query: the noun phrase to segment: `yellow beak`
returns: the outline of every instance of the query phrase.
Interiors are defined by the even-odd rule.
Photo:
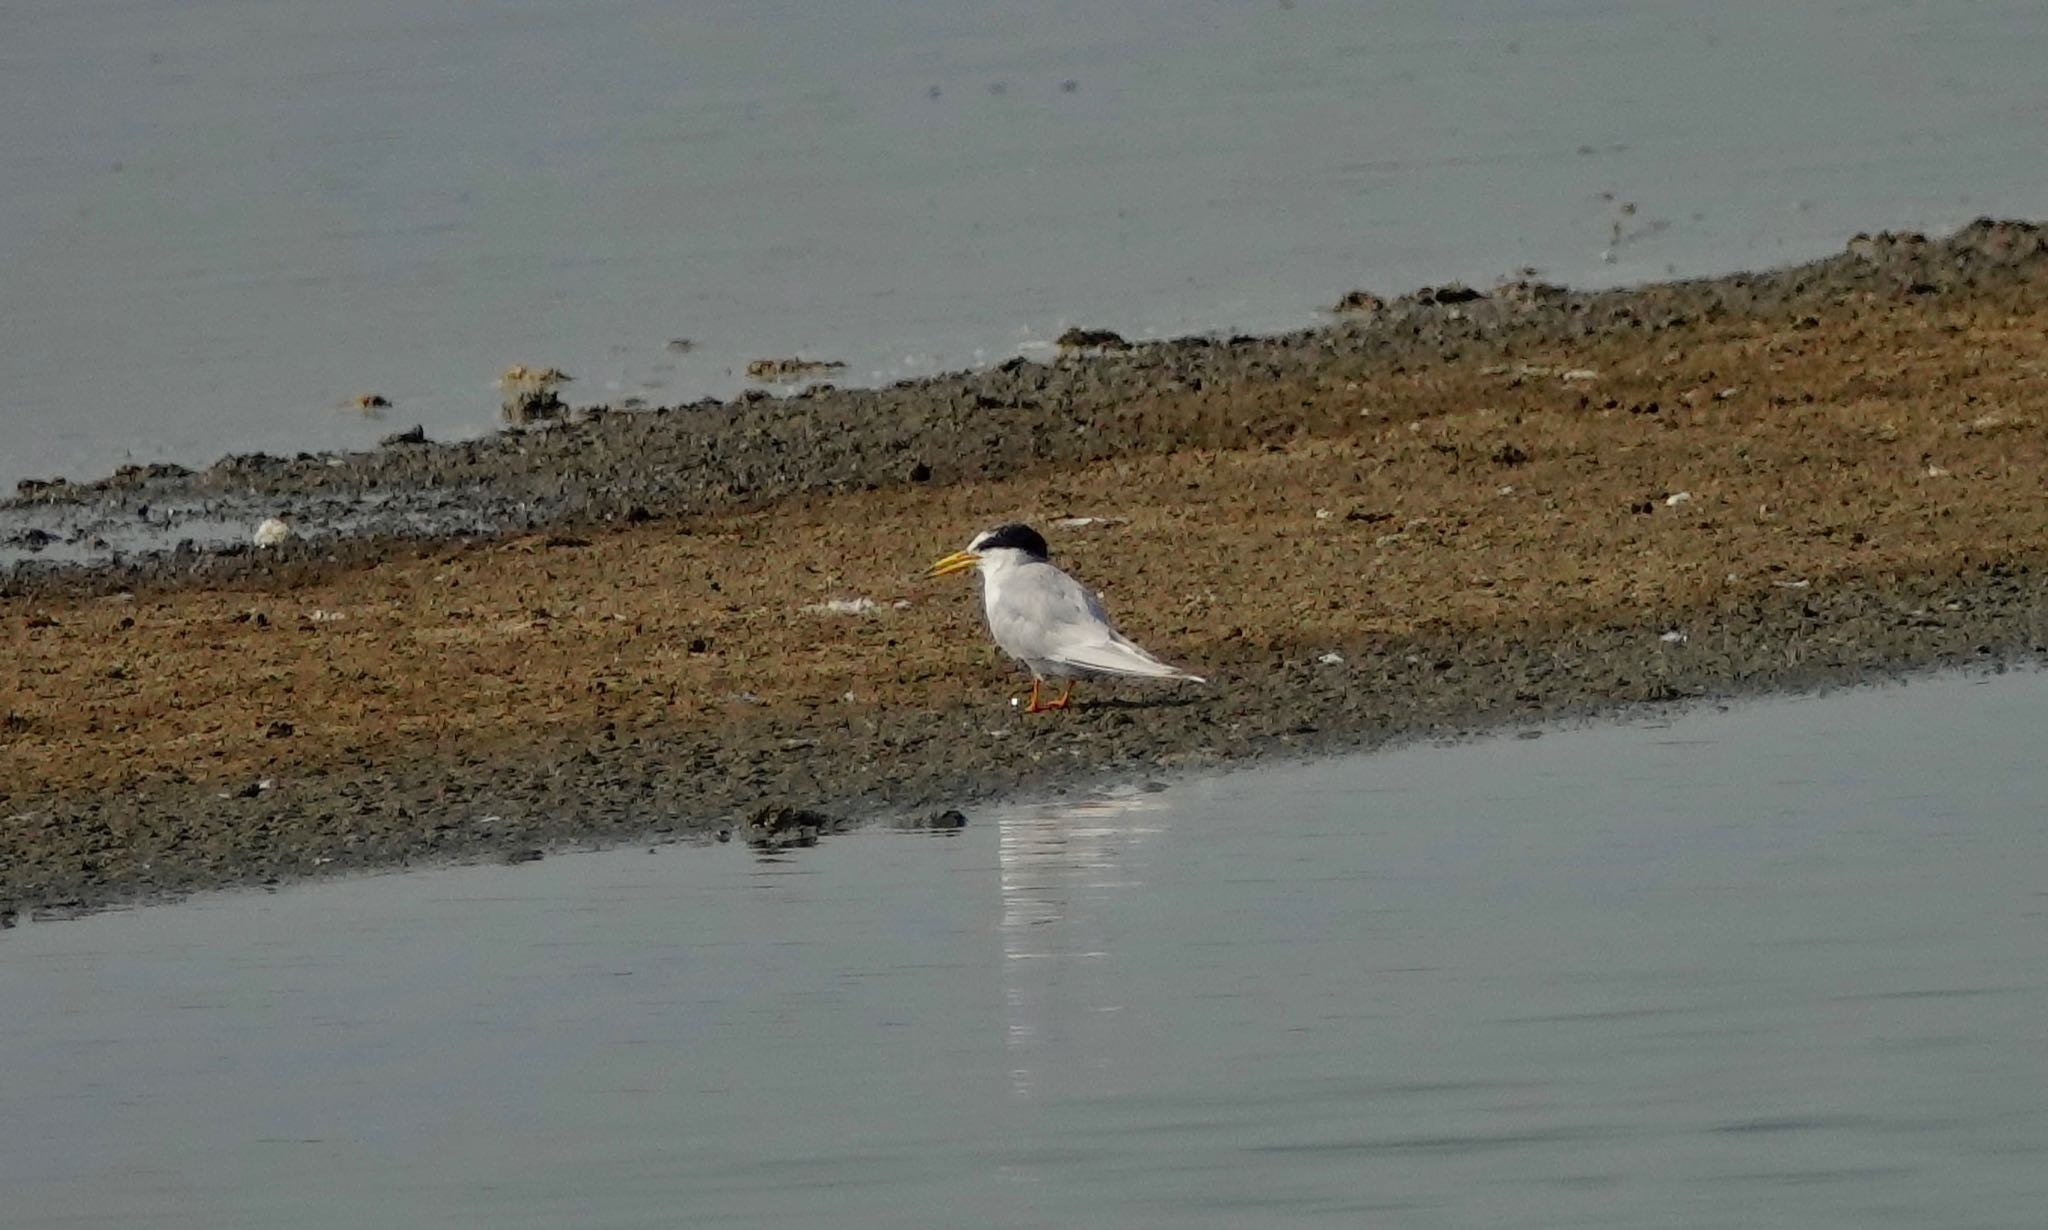
[[[926,579],[937,578],[974,568],[982,558],[974,552],[962,550],[947,556],[933,563],[925,574]]]

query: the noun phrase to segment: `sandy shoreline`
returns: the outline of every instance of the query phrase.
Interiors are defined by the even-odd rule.
[[[763,805],[810,806],[846,816],[905,813],[1080,783],[1596,711],[1622,703],[1805,687],[1945,664],[2012,661],[2048,647],[2048,254],[2037,229],[1998,223],[1930,243],[1884,236],[1800,269],[1586,296],[1518,286],[1462,302],[1401,301],[1374,315],[1283,338],[1181,341],[902,386],[621,416],[454,446],[399,445],[348,459],[231,461],[196,474],[148,473],[33,490],[21,506],[89,519],[125,516],[139,503],[330,512],[368,497],[417,538],[303,543],[279,554],[186,552],[91,570],[17,570],[0,598],[0,644],[14,667],[0,687],[0,905],[88,904],[354,868],[717,829]],[[1004,703],[1014,680],[981,633],[970,586],[917,581],[920,565],[1011,516],[1034,520],[1139,640],[1216,678],[1210,689],[1089,689],[1076,712],[1026,719]],[[878,604],[859,616],[805,609],[856,596]]]

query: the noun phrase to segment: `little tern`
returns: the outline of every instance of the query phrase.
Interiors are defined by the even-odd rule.
[[[1001,649],[1030,669],[1034,680],[1027,714],[1067,708],[1076,677],[1113,676],[1206,681],[1160,660],[1116,631],[1097,595],[1050,562],[1045,538],[1027,524],[1009,523],[976,535],[967,548],[936,561],[925,574],[932,579],[977,568],[982,579],[984,608],[991,635]],[[1050,678],[1065,682],[1058,700],[1041,702],[1040,684]]]

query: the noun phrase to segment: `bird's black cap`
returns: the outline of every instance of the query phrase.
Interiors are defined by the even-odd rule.
[[[1015,549],[1035,559],[1044,560],[1049,557],[1048,546],[1043,536],[1030,526],[1022,523],[1008,523],[985,532],[976,539],[970,549],[978,552],[1002,548]]]

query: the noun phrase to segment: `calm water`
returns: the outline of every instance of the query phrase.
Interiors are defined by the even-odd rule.
[[[732,391],[747,358],[796,352],[848,361],[848,381],[886,380],[1041,350],[1069,322],[1150,334],[1298,326],[1354,285],[1393,290],[1457,278],[1484,284],[1527,263],[1580,285],[1751,267],[1831,252],[1858,228],[1950,228],[1980,213],[2048,213],[2048,166],[2037,136],[2048,119],[2048,6],[2029,0],[1696,0],[1137,1],[658,2],[213,0],[0,0],[0,482],[165,457],[203,464],[225,450],[361,446],[418,421],[439,437],[491,429],[497,374],[511,362],[567,367],[576,401],[669,400]],[[340,408],[367,392],[398,403],[381,423]]]
[[[857,833],[775,862],[727,846],[570,855],[531,865],[396,875],[21,927],[0,937],[0,1178],[10,1227],[533,1226],[1571,1226],[2034,1227],[2048,1200],[2048,771],[2040,754],[2048,675],[1920,683],[1639,724],[1258,771],[1083,802],[982,813],[956,835]]]

